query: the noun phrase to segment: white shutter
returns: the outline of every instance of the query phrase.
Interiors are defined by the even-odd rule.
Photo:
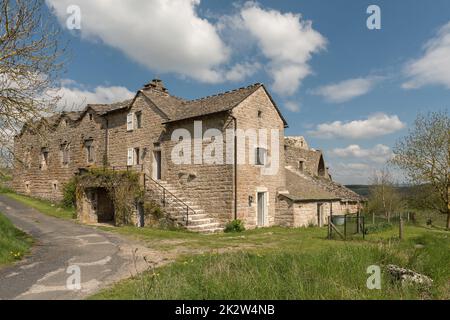
[[[129,148],[128,150],[127,163],[128,166],[132,166],[134,163],[134,150],[133,148]]]
[[[131,113],[127,114],[127,131],[132,131],[134,128],[134,113]]]

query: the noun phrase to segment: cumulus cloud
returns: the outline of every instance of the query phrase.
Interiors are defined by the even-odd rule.
[[[361,120],[355,120],[347,122],[337,121],[317,125],[315,130],[308,132],[315,137],[328,139],[333,138],[349,138],[358,139],[371,138],[386,135],[395,132],[404,128],[405,124],[399,119],[397,115],[392,115],[392,116],[382,113],[378,113],[369,116],[367,119]]]
[[[437,34],[424,45],[422,57],[415,60],[411,61],[405,66],[404,71],[409,80],[402,84],[403,89],[416,89],[426,85],[441,85],[450,90],[450,22],[449,22],[442,27],[441,27]]]
[[[99,39],[109,46],[119,49],[132,59],[153,70],[160,72],[171,72],[207,82],[220,82],[222,78],[216,67],[226,62],[230,53],[228,48],[221,40],[214,25],[207,20],[199,17],[197,10],[200,0],[147,0],[115,1],[111,3],[107,1],[77,0],[76,4],[81,8],[81,34],[84,38],[93,39]],[[67,18],[66,8],[72,4],[73,0],[46,0],[47,4],[54,9],[55,13],[63,24]]]
[[[330,166],[330,173],[335,181],[345,184],[367,184],[371,173],[373,169],[369,164],[365,163],[358,162],[354,162],[348,163],[339,162]]]
[[[80,85],[74,81],[65,79],[61,83],[61,88],[56,89],[51,93],[61,97],[58,103],[57,109],[69,111],[81,110],[89,103],[93,104],[102,103],[110,103],[119,102],[133,97],[135,93],[132,92],[125,87],[119,86],[98,86],[92,89],[88,89]]]
[[[284,105],[286,109],[287,109],[292,112],[299,112],[300,110],[300,106],[298,102],[294,101],[286,101]]]
[[[308,63],[312,55],[325,47],[326,39],[311,27],[311,21],[303,20],[300,14],[284,13],[274,10],[265,10],[255,2],[248,2],[241,6],[235,6],[237,13],[213,18],[218,21],[214,23],[199,15],[198,8],[201,0],[142,0],[118,1],[111,4],[104,0],[79,0],[75,2],[81,8],[81,36],[85,39],[102,42],[125,53],[128,57],[154,71],[162,73],[173,73],[207,83],[218,83],[226,81],[242,81],[261,69],[263,57],[268,60],[266,70],[272,78],[274,91],[280,94],[291,95],[295,93],[304,78],[312,72]],[[63,25],[68,17],[66,10],[69,5],[73,4],[73,0],[45,0]],[[254,49],[258,49],[253,62],[233,62],[236,59]]]
[[[342,158],[354,158],[365,159],[370,162],[383,163],[392,158],[392,153],[391,148],[387,146],[382,144],[378,144],[371,148],[366,149],[362,148],[359,145],[353,144],[343,148],[336,148],[331,150],[329,154]]]
[[[313,54],[325,48],[326,44],[326,39],[318,32],[312,28],[312,22],[307,20],[303,20],[300,14],[289,13],[284,13],[274,10],[266,10],[262,8],[254,2],[250,2],[243,7],[240,13],[243,25],[257,41],[257,43],[263,55],[270,60],[269,71],[273,79],[273,88],[276,93],[284,95],[291,95],[296,92],[304,78],[311,73],[311,69],[308,63]]]
[[[364,78],[358,78],[345,80],[340,82],[320,87],[314,90],[312,90],[312,94],[322,96],[327,101],[333,103],[341,103],[346,102],[356,97],[361,96],[366,94],[373,89],[377,82],[380,81],[381,77],[368,77]]]

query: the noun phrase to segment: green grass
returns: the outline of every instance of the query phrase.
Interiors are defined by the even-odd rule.
[[[13,225],[5,216],[0,213],[0,266],[13,262],[20,259],[28,252],[30,247],[32,243],[32,239],[28,235],[17,229]]]
[[[4,195],[9,197],[23,204],[36,209],[42,213],[51,216],[66,219],[73,219],[75,211],[73,208],[65,208],[58,204],[48,201],[40,199],[33,198],[28,196],[18,194],[10,191],[0,192]]]
[[[210,236],[169,234],[169,239],[189,238],[199,248],[198,238],[203,239],[203,248],[216,248],[227,243],[242,245],[242,250],[219,254],[212,251],[201,254],[181,257],[174,263],[155,269],[129,280],[124,281],[91,297],[93,299],[425,299],[429,298],[450,299],[450,233],[408,226],[405,230],[405,240],[399,242],[393,229],[377,235],[369,235],[366,241],[343,241],[325,240],[326,230],[317,228],[295,229],[269,228],[243,232],[239,241],[236,236],[216,235]],[[429,275],[434,281],[433,287],[429,292],[417,287],[404,288],[390,281],[389,276],[382,273],[382,290],[370,290],[366,288],[367,267],[371,265],[385,266],[391,263]],[[144,231],[154,240],[161,239],[161,234]]]

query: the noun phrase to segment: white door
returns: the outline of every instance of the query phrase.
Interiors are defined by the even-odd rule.
[[[263,226],[265,225],[266,217],[267,211],[266,213],[267,207],[267,192],[258,192],[257,195],[257,226]]]
[[[153,154],[153,170],[152,175],[153,179],[158,180],[162,179],[161,178],[161,151],[154,151]]]

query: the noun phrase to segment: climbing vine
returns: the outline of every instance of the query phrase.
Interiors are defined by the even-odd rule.
[[[136,203],[142,201],[144,197],[144,191],[140,183],[140,177],[138,173],[129,171],[115,171],[108,169],[91,169],[75,177],[76,191],[76,197],[77,201],[80,201],[84,195],[85,190],[89,188],[104,188],[110,197],[114,205],[115,225],[125,225],[132,224],[132,213],[134,212]]]

